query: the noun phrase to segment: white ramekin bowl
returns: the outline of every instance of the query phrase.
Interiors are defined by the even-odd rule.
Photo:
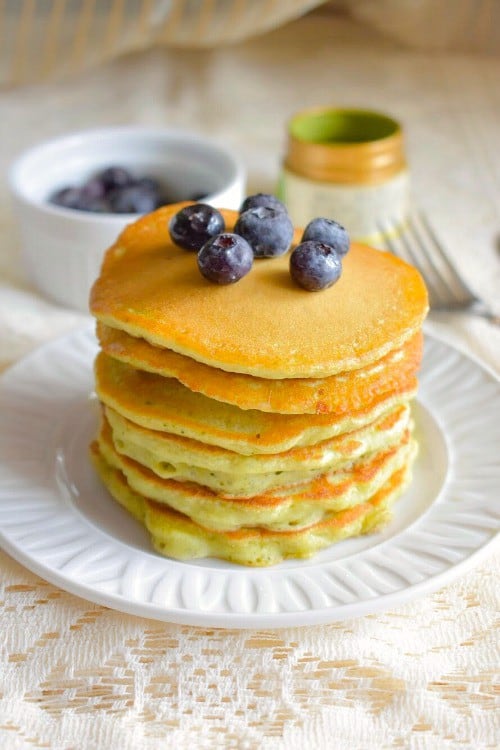
[[[125,226],[138,218],[137,214],[99,214],[61,208],[48,202],[48,197],[56,190],[68,185],[78,185],[99,170],[112,165],[124,166],[139,176],[147,175],[176,186],[180,196],[204,193],[203,201],[217,207],[238,208],[243,200],[245,189],[245,172],[237,157],[229,151],[205,137],[178,130],[137,127],[117,127],[83,131],[49,141],[28,150],[15,161],[10,170],[9,183],[20,231],[23,260],[29,278],[43,293],[60,304],[88,312],[88,292],[99,271],[104,251],[111,245]]]

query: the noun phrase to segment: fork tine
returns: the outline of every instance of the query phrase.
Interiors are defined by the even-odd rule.
[[[410,263],[412,262],[411,256],[409,257],[405,246],[402,245],[401,240],[401,236],[398,234],[394,234],[393,224],[389,224],[385,225],[379,222],[378,229],[383,237],[386,248],[394,255]]]
[[[447,279],[439,265],[435,261],[428,240],[422,232],[415,219],[415,215],[408,217],[407,232],[403,238],[409,249],[413,251],[414,264],[421,269],[430,291],[434,288],[434,295],[431,294],[431,303],[434,308],[447,307],[456,304],[463,304],[463,300],[458,298],[452,286],[448,283]]]
[[[421,258],[417,258],[407,238],[406,234],[408,231],[408,224],[406,224],[401,233],[396,236],[385,226],[380,224],[379,229],[384,239],[387,249],[394,255],[408,262],[418,268],[421,272],[425,279],[429,294],[431,307],[439,307],[440,303],[440,294],[436,287],[432,274],[427,273],[423,266]]]
[[[425,231],[432,244],[438,258],[446,272],[447,276],[443,277],[443,272],[438,270],[435,264],[436,272],[445,280],[455,299],[460,303],[477,301],[477,297],[467,285],[460,276],[458,272],[454,267],[445,251],[443,246],[434,231],[425,215],[421,212],[415,212],[415,219]],[[426,245],[423,241],[422,245]]]
[[[477,297],[460,277],[423,214],[413,211],[413,220],[408,216],[405,226],[399,234],[394,234],[394,224],[378,222],[378,229],[384,241],[385,248],[394,255],[416,266],[424,277],[428,288],[431,307],[444,310],[463,311],[483,318],[495,325],[500,325],[500,316],[493,312],[486,303]],[[447,276],[444,275],[444,268],[447,272]]]
[[[449,290],[443,282],[440,274],[436,272],[434,265],[425,247],[417,233],[413,224],[409,218],[407,223],[406,230],[402,236],[402,241],[406,246],[408,254],[411,258],[411,262],[421,271],[425,279],[429,292],[431,307],[438,308],[443,305],[443,297],[449,300]]]

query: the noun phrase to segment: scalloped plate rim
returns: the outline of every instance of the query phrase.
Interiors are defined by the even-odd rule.
[[[49,569],[28,556],[0,534],[3,549],[14,559],[32,572],[52,584],[72,594],[96,604],[130,615],[152,619],[175,624],[226,629],[253,630],[259,628],[288,628],[331,623],[383,611],[432,593],[469,571],[489,555],[491,547],[495,545],[500,536],[498,532],[487,544],[477,549],[474,553],[445,571],[435,576],[401,590],[357,603],[349,603],[341,606],[302,610],[290,612],[261,614],[199,612],[190,611],[185,609],[163,608],[159,605],[137,602],[116,594],[104,594],[87,585],[80,584]]]

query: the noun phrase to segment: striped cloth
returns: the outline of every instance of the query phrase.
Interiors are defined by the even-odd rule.
[[[326,3],[321,0],[0,0],[0,87],[9,87],[72,75],[120,55],[159,44],[190,48],[211,47],[234,43],[270,30],[315,8],[331,22],[346,12],[357,20],[412,46],[430,49],[449,49],[486,54],[500,54],[500,0],[399,0],[336,0]]]

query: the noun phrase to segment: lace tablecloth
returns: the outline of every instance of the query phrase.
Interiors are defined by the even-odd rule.
[[[390,748],[433,749],[498,747],[500,729],[496,685],[499,650],[497,630],[499,555],[492,555],[474,570],[437,593],[391,611],[331,625],[273,631],[201,630],[123,615],[57,590],[0,552],[0,630],[2,637],[0,680],[0,747],[60,750],[179,748],[233,748],[237,750],[301,750],[305,747],[358,750]],[[236,48],[187,52],[156,50],[133,56],[71,81],[1,94],[3,133],[0,156],[3,168],[21,149],[48,136],[85,126],[129,122],[187,127],[209,134],[239,150],[249,169],[249,189],[273,189],[284,144],[284,122],[293,111],[308,105],[330,103],[361,105],[389,111],[405,123],[415,193],[470,282],[497,310],[500,281],[498,254],[500,186],[500,59],[411,52],[344,22],[329,23],[319,14]],[[24,283],[4,184],[0,196],[0,367],[6,367],[36,345],[85,322],[83,315],[55,308]],[[431,329],[500,370],[500,332],[480,319],[443,314],[431,316]]]

